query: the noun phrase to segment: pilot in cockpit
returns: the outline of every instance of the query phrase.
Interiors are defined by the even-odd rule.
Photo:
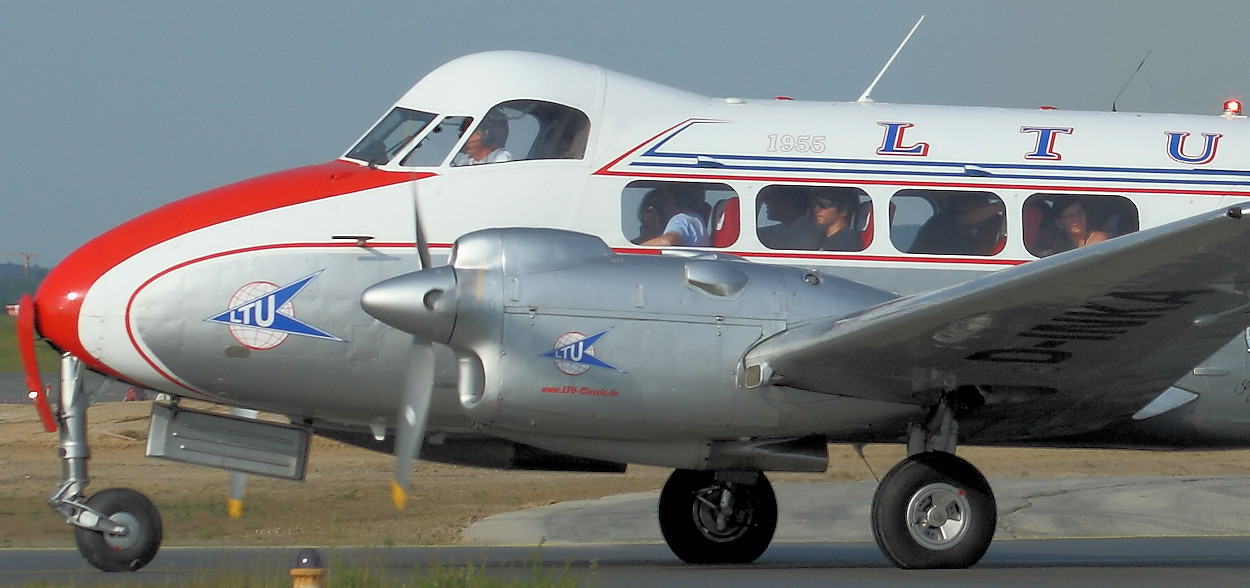
[[[451,166],[460,166],[511,161],[513,156],[504,148],[509,134],[509,125],[506,117],[498,112],[491,112],[486,115],[482,122],[470,135],[461,152],[453,158]]]

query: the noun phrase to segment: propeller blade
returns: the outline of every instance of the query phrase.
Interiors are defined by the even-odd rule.
[[[419,204],[417,182],[415,177],[411,184],[412,195],[414,210],[415,240],[415,245],[421,264],[421,269],[426,269],[430,268],[432,264],[429,252],[429,247],[424,233]]]
[[[425,435],[425,429],[433,390],[434,358],[432,344],[420,339],[414,339],[405,376],[404,391],[396,425],[396,441],[395,445],[396,465],[395,477],[392,483],[392,498],[397,508],[403,510],[407,501],[407,483],[412,471],[413,462],[419,454]]]
[[[34,330],[35,310],[34,303],[30,295],[26,293],[20,300],[16,328],[17,343],[26,378],[25,380],[28,391],[28,397],[34,402],[44,428],[46,432],[57,432],[57,426],[47,399],[39,372],[34,348],[35,340]]]
[[[392,485],[392,498],[397,508],[402,510],[407,504],[407,484],[425,436],[425,431],[433,389],[434,365],[433,343],[417,336],[413,340],[405,376],[403,394],[396,423],[395,453],[396,457],[396,469]],[[414,217],[414,244],[423,270],[428,270],[432,264],[422,223],[418,193],[417,179],[414,175],[411,185]],[[383,307],[390,308],[396,301],[389,299],[394,292],[381,296],[388,301],[382,303]],[[362,307],[369,313],[370,305],[367,295],[362,298]],[[409,298],[401,293],[399,299]],[[406,300],[399,305],[406,306]]]

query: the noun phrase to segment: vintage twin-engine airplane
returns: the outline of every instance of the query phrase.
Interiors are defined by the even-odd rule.
[[[174,402],[154,404],[148,455],[301,480],[312,433],[396,454],[395,494],[401,505],[413,458],[495,467],[620,472],[629,462],[676,468],[659,497],[659,524],[669,547],[687,563],[752,562],[768,547],[778,518],[766,471],[824,471],[829,443],[906,443],[909,455],[881,480],[872,505],[873,534],[888,559],[905,568],[969,567],[986,552],[997,522],[994,495],[981,473],[954,454],[956,445],[1170,448],[1250,446],[1250,368],[1245,331],[1250,321],[1250,221],[1242,218],[1250,193],[1250,133],[1238,111],[1202,116],[707,98],[561,58],[517,52],[491,52],[459,58],[426,75],[344,156],[332,162],[263,176],[173,202],[92,239],[55,268],[18,315],[24,350],[40,335],[64,354],[55,420],[30,361],[30,388],[50,432],[59,422],[64,481],[49,501],[75,528],[81,553],[103,570],[138,569],[154,556],[163,534],[159,515],[146,497],[115,488],[88,496],[85,368],[169,394]],[[190,409],[183,397],[287,416],[289,424]]]

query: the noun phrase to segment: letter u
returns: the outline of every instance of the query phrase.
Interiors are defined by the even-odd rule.
[[[1219,140],[1223,134],[1215,133],[1203,133],[1204,145],[1202,153],[1197,156],[1185,156],[1184,151],[1184,143],[1191,133],[1185,132],[1165,132],[1168,138],[1168,154],[1173,160],[1183,163],[1197,165],[1210,163],[1214,159]]]
[[[256,321],[258,326],[263,327],[271,327],[274,321],[275,315],[275,311],[276,297],[271,295],[266,297],[256,303]]]

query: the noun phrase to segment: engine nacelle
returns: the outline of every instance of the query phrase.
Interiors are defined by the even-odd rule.
[[[755,264],[725,255],[618,255],[595,236],[565,231],[538,229],[491,229],[467,234],[457,241],[449,268],[438,268],[398,277],[371,288],[362,301],[370,313],[392,326],[451,346],[459,356],[461,401],[469,417],[491,433],[532,442],[535,436],[650,442],[796,436],[815,433],[810,407],[831,397],[769,386],[746,389],[741,359],[750,346],[770,335],[811,318],[844,315],[893,298],[893,294],[811,271]]]

